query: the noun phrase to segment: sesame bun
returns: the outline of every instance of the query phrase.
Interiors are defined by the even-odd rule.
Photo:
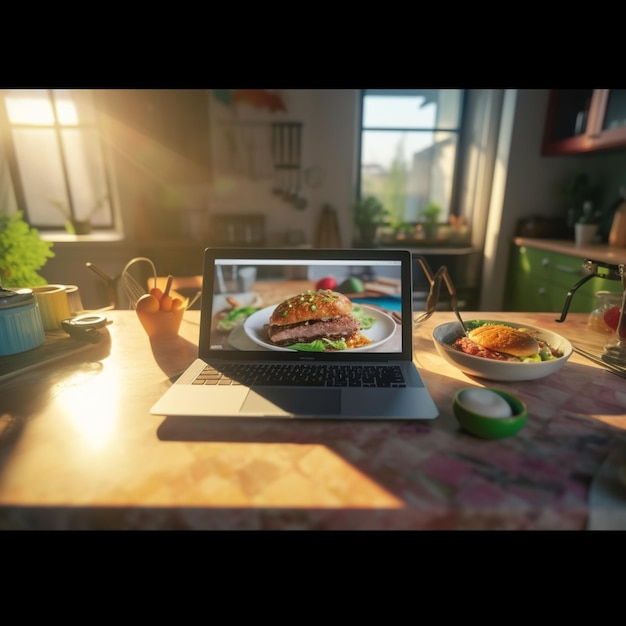
[[[487,324],[470,331],[469,338],[480,347],[518,357],[526,357],[538,353],[539,349],[537,340],[528,333],[508,326],[495,324]]]
[[[315,291],[309,290],[286,299],[275,308],[270,318],[270,324],[274,326],[283,326],[302,323],[308,321],[336,318],[352,314],[353,305],[351,300],[342,294],[331,290],[321,290]]]

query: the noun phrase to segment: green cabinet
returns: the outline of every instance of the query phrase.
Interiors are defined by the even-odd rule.
[[[585,276],[582,258],[534,248],[527,246],[512,245],[511,249],[503,310],[508,311],[553,312],[558,313],[562,311],[568,292],[575,284]],[[596,277],[589,280],[574,293],[569,312],[591,312],[595,306],[595,293],[601,289],[621,294],[622,290],[621,282]]]

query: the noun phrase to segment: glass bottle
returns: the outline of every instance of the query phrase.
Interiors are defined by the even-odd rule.
[[[615,306],[621,307],[623,294],[604,290],[595,292],[596,301],[594,310],[590,314],[588,322],[589,328],[595,331],[607,334],[611,334],[615,331],[605,323],[603,318],[606,311]]]

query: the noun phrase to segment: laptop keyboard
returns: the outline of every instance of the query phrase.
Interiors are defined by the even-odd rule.
[[[401,369],[396,365],[370,365],[298,364],[230,364],[218,370],[208,364],[191,384],[198,385],[210,385],[283,386],[287,385],[317,387],[407,387]]]

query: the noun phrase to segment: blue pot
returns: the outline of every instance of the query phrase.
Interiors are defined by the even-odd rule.
[[[43,344],[45,340],[45,334],[38,306],[32,290],[27,288],[11,290],[0,287],[0,356],[12,355],[33,349]]]

